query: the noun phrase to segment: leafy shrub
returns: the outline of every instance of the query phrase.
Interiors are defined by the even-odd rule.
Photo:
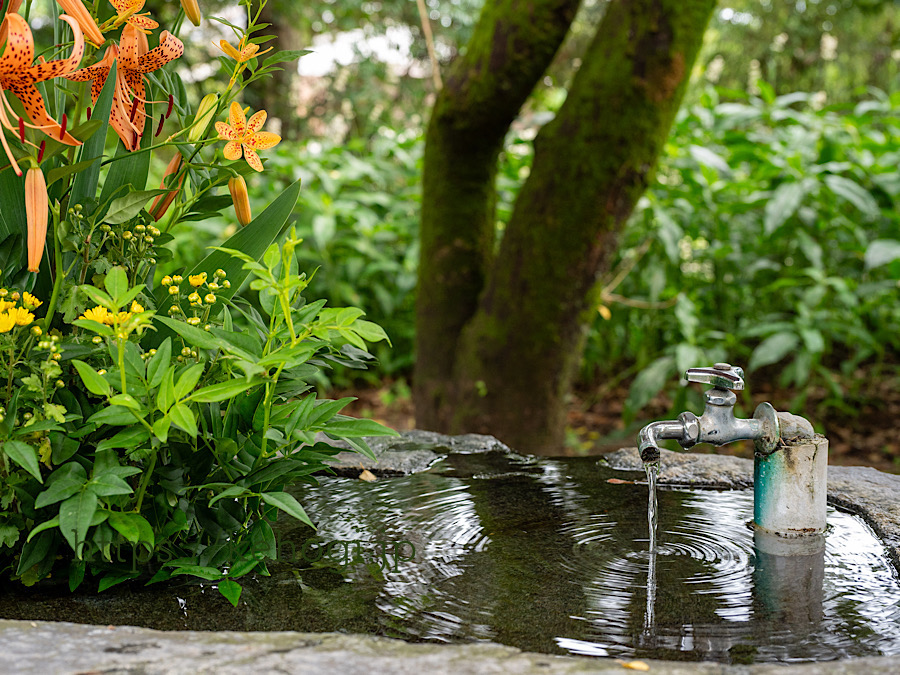
[[[603,305],[591,331],[584,362],[584,378],[612,377],[628,363],[630,374],[641,373],[634,381],[628,403],[633,414],[687,367],[725,360],[746,365],[749,371],[778,366],[780,385],[802,387],[814,381],[833,387],[832,367],[849,374],[864,360],[882,360],[900,345],[900,310],[895,301],[900,270],[900,245],[896,240],[900,178],[897,168],[900,121],[896,113],[899,98],[873,91],[871,98],[844,111],[840,107],[816,109],[814,95],[799,93],[776,97],[764,84],[761,98],[735,92],[706,91],[695,106],[681,111],[660,164],[657,182],[640,203],[625,232],[616,270],[632,270],[616,279],[615,269],[605,281]],[[839,405],[838,389],[832,402]]]

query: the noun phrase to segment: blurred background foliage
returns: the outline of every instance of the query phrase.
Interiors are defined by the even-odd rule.
[[[724,0],[710,25],[691,87],[660,162],[655,183],[640,202],[622,238],[616,263],[598,287],[596,319],[586,339],[571,449],[583,452],[630,433],[646,418],[701,405],[699,392],[679,386],[680,371],[724,359],[747,367],[750,390],[742,403],[752,411],[753,397],[764,394],[822,422],[830,434],[856,434],[854,425],[899,413],[900,281],[900,26],[896,3],[882,0]],[[368,385],[391,381],[391,400],[411,373],[420,175],[424,128],[435,85],[418,5],[411,0],[333,0],[315,4],[271,0],[265,11],[277,34],[276,49],[310,49],[296,71],[258,82],[246,104],[270,111],[286,139],[267,159],[265,174],[250,179],[250,193],[260,205],[298,177],[304,181],[295,221],[306,242],[300,263],[316,273],[311,292],[334,303],[360,306],[389,332],[395,346],[378,354],[381,367],[367,371]],[[558,111],[585,45],[607,4],[601,0],[585,0],[572,32],[508,138],[498,177],[497,229],[501,233],[522,180],[528,175],[535,132]],[[466,41],[480,9],[480,0],[423,0],[433,35],[437,69],[445,67]],[[216,244],[235,227],[232,215],[224,211],[221,219],[175,235],[181,252]],[[218,51],[211,42],[230,37],[226,28],[207,21],[186,54],[185,84],[228,75],[190,70],[191,57]],[[888,436],[867,445],[866,461],[897,461],[900,443]],[[359,387],[351,372],[336,372],[322,386]],[[148,0],[148,8],[162,18],[178,4]],[[208,1],[202,5],[207,17],[225,10],[224,3]],[[597,405],[615,414],[589,416]]]

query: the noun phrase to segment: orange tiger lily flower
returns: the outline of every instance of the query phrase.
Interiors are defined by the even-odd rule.
[[[137,28],[128,23],[123,30],[119,47],[110,44],[102,60],[93,65],[66,75],[68,79],[75,81],[93,81],[91,91],[92,102],[96,103],[108,76],[113,62],[117,60],[117,74],[110,123],[129,151],[137,149],[146,121],[146,92],[143,80],[144,74],[154,71],[183,54],[184,44],[167,30],[160,33],[159,46],[148,51],[146,36]]]
[[[149,12],[140,14],[138,13],[144,6],[146,0],[109,0],[118,13],[116,24],[125,23],[143,32],[147,32],[160,26],[156,21],[149,18]]]
[[[84,53],[84,42],[81,30],[75,19],[64,14],[60,17],[72,27],[75,42],[69,58],[49,61],[32,65],[34,58],[34,39],[28,24],[19,14],[7,14],[3,22],[8,31],[8,39],[0,60],[0,124],[24,140],[24,128],[29,127],[39,129],[57,140],[69,145],[81,145],[80,141],[69,134],[62,125],[48,116],[42,96],[34,84],[75,71]],[[26,124],[18,115],[5,98],[6,91],[15,95],[20,101],[31,124]],[[10,150],[4,134],[0,131],[0,140],[17,174],[21,172]]]
[[[231,102],[229,114],[229,124],[222,122],[216,122],[215,127],[221,139],[229,141],[223,151],[225,158],[231,160],[238,160],[243,155],[249,165],[259,173],[264,169],[256,149],[267,149],[275,146],[281,141],[281,137],[273,133],[260,131],[267,117],[266,111],[262,110],[252,115],[248,121],[242,108],[237,102]]]

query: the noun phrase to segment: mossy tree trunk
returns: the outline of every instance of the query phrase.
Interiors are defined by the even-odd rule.
[[[550,62],[578,7],[566,0],[488,0],[469,46],[455,63],[436,102],[426,138],[417,321],[417,364],[414,394],[418,426],[450,433],[477,432],[494,434],[518,450],[541,453],[562,451],[566,397],[578,364],[597,279],[614,253],[618,234],[649,181],[683,94],[715,0],[620,0],[610,3],[558,115],[537,134],[532,170],[522,188],[499,248],[495,244],[494,183],[498,154],[511,121]]]

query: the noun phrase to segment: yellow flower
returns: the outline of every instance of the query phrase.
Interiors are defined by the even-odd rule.
[[[232,102],[229,114],[229,124],[217,121],[215,125],[220,139],[229,141],[222,152],[226,159],[233,160],[241,159],[242,154],[251,167],[259,173],[264,169],[256,149],[268,149],[273,147],[281,141],[281,137],[273,133],[260,131],[267,117],[266,110],[260,110],[247,120],[244,111],[237,102]]]
[[[34,321],[34,314],[21,307],[8,310],[8,312],[14,319],[17,326],[26,326],[30,324]]]
[[[15,307],[15,302],[6,301],[4,300],[0,300],[0,312],[5,312],[9,309]]]
[[[145,310],[140,304],[135,301],[133,301],[130,308],[132,313],[141,313],[145,311]]]
[[[109,323],[110,316],[108,310],[104,307],[98,306],[91,309],[86,310],[84,314],[79,317],[81,319],[91,320],[103,324]]]
[[[23,292],[23,304],[27,309],[32,310],[37,308],[41,306],[43,302],[28,292]]]
[[[207,272],[202,272],[197,275],[190,275],[188,279],[191,286],[195,287],[195,288],[200,286],[206,281],[207,277]]]
[[[219,48],[228,56],[236,61],[240,64],[245,63],[256,56],[260,56],[272,50],[271,47],[259,53],[259,45],[255,44],[246,44],[246,36],[240,42],[237,49],[223,39],[219,41]]]
[[[121,311],[115,315],[110,314],[110,323],[121,324],[127,322],[131,317],[133,313]]]
[[[10,331],[15,325],[15,318],[8,312],[0,313],[0,333],[6,333]]]

